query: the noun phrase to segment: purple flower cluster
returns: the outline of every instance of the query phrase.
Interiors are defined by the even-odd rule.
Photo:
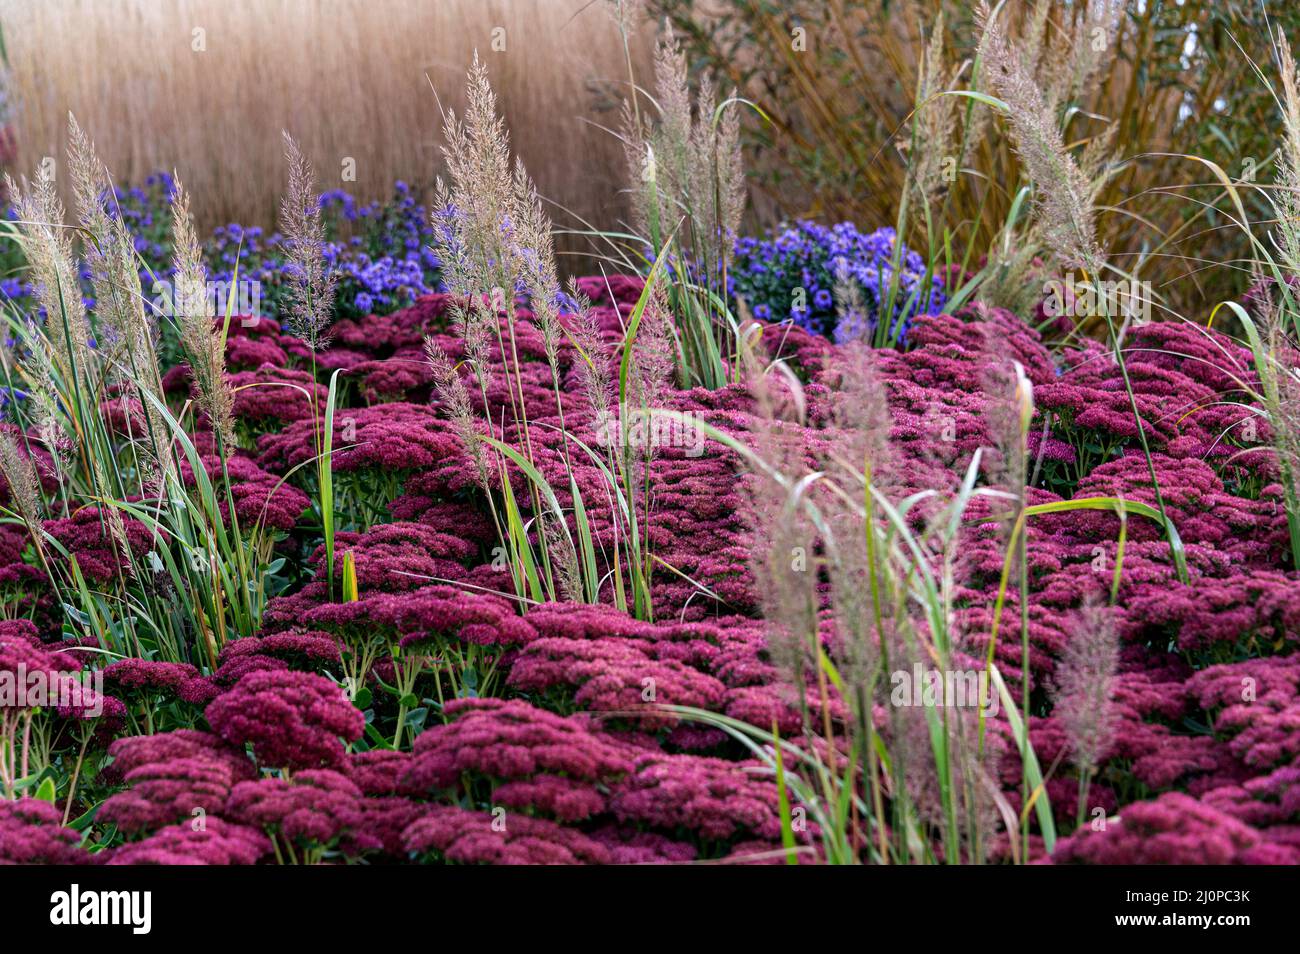
[[[327,191],[319,199],[328,235],[325,251],[327,262],[338,274],[337,310],[341,316],[354,317],[388,313],[410,305],[420,296],[438,290],[440,264],[432,249],[432,230],[427,208],[420,204],[409,184],[398,181],[389,200],[361,204],[344,190]],[[284,252],[285,240],[278,232],[268,235],[259,227],[231,224],[217,228],[203,251],[211,274],[218,280],[229,280],[238,264],[239,277],[261,283],[265,310],[276,315],[282,302],[289,266]]]
[[[892,294],[893,305],[887,326],[879,331],[890,344],[905,338],[913,316],[940,311],[945,301],[941,277],[928,274],[922,256],[909,249],[897,250],[895,231],[888,227],[863,235],[848,221],[828,228],[804,219],[765,239],[741,238],[736,244],[734,265],[729,274],[733,294],[749,303],[753,316],[763,321],[789,322],[838,341],[874,340],[880,316]],[[865,313],[837,317],[834,289],[838,281],[849,281],[860,289]]]

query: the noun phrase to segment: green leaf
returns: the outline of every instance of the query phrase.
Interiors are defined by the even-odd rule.
[[[96,804],[75,819],[71,820],[67,825],[75,831],[84,832],[92,824],[102,802]]]
[[[797,866],[796,843],[792,827],[791,807],[788,795],[784,765],[781,748],[781,740],[777,725],[774,721],[772,735],[773,739],[779,814],[781,826],[782,843],[786,851],[786,864]]]
[[[333,445],[333,431],[337,396],[338,375],[345,369],[336,369],[330,376],[322,438],[323,444],[318,474],[318,481],[324,540],[328,591],[332,598],[334,582],[335,531],[335,508],[332,467]]]
[[[1049,854],[1055,849],[1056,834],[1050,801],[1047,793],[1040,766],[1015,702],[1011,696],[996,665],[990,665],[990,676],[998,692],[1003,709],[1007,715],[1022,761],[1027,779],[1033,787],[1034,807],[1042,834],[1045,851]],[[1015,837],[1014,833],[1008,833],[1010,837]]]

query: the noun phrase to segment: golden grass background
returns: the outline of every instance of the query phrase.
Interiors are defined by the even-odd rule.
[[[137,182],[154,169],[177,169],[193,197],[195,213],[205,228],[227,221],[271,225],[286,175],[280,132],[288,128],[316,167],[319,188],[343,187],[365,199],[384,197],[398,177],[427,189],[439,167],[440,107],[461,108],[466,71],[476,48],[489,68],[513,142],[544,196],[607,228],[624,218],[622,144],[594,124],[616,128],[627,75],[622,43],[603,0],[43,0],[0,0],[0,17],[18,98],[19,171],[29,173],[44,156],[63,156],[68,110],[74,112],[118,182]],[[648,82],[653,25],[645,23],[632,52],[639,82]],[[356,182],[341,181],[344,156],[356,159]],[[493,51],[493,28],[504,28],[505,51]],[[206,51],[193,50],[194,29],[203,29]]]

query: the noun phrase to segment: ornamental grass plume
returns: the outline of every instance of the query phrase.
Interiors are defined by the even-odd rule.
[[[450,181],[438,178],[433,217],[435,240],[444,283],[453,297],[452,322],[463,341],[465,358],[479,391],[485,414],[492,415],[489,389],[494,345],[504,369],[509,411],[522,440],[521,450],[529,465],[535,465],[520,340],[523,324],[518,318],[517,297],[527,295],[549,370],[550,388],[562,433],[566,433],[560,391],[559,352],[565,333],[558,319],[562,298],[555,266],[550,222],[520,158],[511,162],[509,142],[484,65],[476,53],[469,74],[465,117],[445,114],[443,152]],[[540,490],[530,481],[529,490],[538,530],[538,559],[546,592],[553,595],[557,572],[561,589],[574,590],[576,555],[562,516],[543,507]],[[429,344],[426,350],[440,395],[450,410],[485,490],[491,485],[483,477],[496,469],[505,474],[504,456],[494,454],[490,466],[468,411],[468,394],[441,349]],[[512,516],[502,516],[490,491],[488,497],[499,538],[511,556],[512,572],[520,589],[529,577],[534,597],[544,595],[529,543],[506,531]],[[515,505],[510,499],[502,502],[507,510]]]
[[[629,178],[633,184],[633,223],[640,234],[665,237],[674,231],[679,220],[685,219],[691,233],[682,244],[706,255],[698,264],[712,279],[723,275],[745,205],[745,186],[739,136],[739,118],[733,109],[723,109],[719,115],[715,83],[708,71],[702,75],[694,103],[688,83],[689,65],[678,41],[669,31],[656,50],[654,69],[658,123],[652,123],[625,101],[623,137]]]
[[[1056,670],[1054,717],[1064,730],[1072,762],[1079,774],[1078,818],[1081,825],[1086,813],[1088,787],[1101,759],[1111,744],[1117,721],[1114,692],[1119,656],[1118,638],[1111,611],[1094,603],[1088,603],[1080,610],[1075,625]]]
[[[165,400],[155,343],[156,329],[146,313],[135,240],[121,215],[112,215],[106,204],[113,192],[106,168],[98,159],[91,141],[70,113],[68,160],[81,227],[84,231],[83,256],[96,305],[97,350],[106,353],[105,381],[123,380],[138,390],[146,427],[144,434],[128,428],[128,436],[144,469],[142,489],[156,493],[174,473],[171,432],[161,408]]]
[[[627,38],[634,33],[645,14],[644,5],[644,0],[607,0],[607,13],[613,21],[626,42]]]
[[[182,344],[186,354],[200,407],[206,414],[214,431],[229,449],[235,447],[233,410],[234,394],[226,377],[224,335],[214,328],[213,316],[209,312],[206,272],[189,209],[189,196],[177,177],[172,202],[173,268],[175,274],[174,303]]]
[[[4,477],[8,491],[8,504],[19,516],[31,535],[38,552],[44,550],[40,537],[41,516],[43,509],[40,483],[32,460],[19,447],[13,435],[6,429],[0,429],[0,474]]]
[[[922,707],[899,707],[898,718],[891,723],[890,755],[901,762],[910,810],[935,831],[942,833],[944,843],[957,842],[956,857],[967,863],[984,863],[990,853],[1000,821],[995,779],[1002,754],[1001,738],[989,736],[982,746],[978,739],[977,716],[973,709],[945,705],[939,700],[936,723],[946,735],[946,760],[936,758],[929,716]],[[1016,833],[1009,831],[1007,837],[1014,838]]]
[[[469,74],[466,111],[462,120],[451,110],[445,116],[443,154],[450,182],[437,179],[433,216],[436,251],[442,264],[442,279],[454,301],[451,309],[453,324],[464,343],[466,363],[470,366],[481,392],[486,393],[491,372],[491,345],[495,340],[509,373],[512,358],[517,377],[519,368],[514,336],[515,297],[523,291],[531,253],[523,240],[537,236],[537,207],[520,208],[518,185],[532,188],[518,159],[512,176],[508,135],[496,107],[496,100],[483,65],[476,53]],[[521,418],[522,382],[511,382],[509,393],[511,410],[517,422]],[[511,348],[508,353],[499,317],[503,311]]]
[[[888,658],[883,620],[894,613],[882,578],[883,554],[876,553],[875,506],[871,498],[878,481],[887,481],[891,469],[889,443],[891,418],[870,349],[854,342],[843,347],[825,375],[831,393],[827,439],[812,458],[803,423],[806,394],[791,374],[788,383],[765,371],[752,352],[747,352],[747,379],[758,411],[749,429],[760,465],[754,468],[750,509],[754,540],[750,566],[767,625],[769,652],[798,701],[799,718],[811,751],[833,739],[832,698],[823,667],[823,611],[829,599],[834,621],[836,657],[845,677],[844,691],[853,710],[852,731],[863,735],[858,744],[873,752],[874,718],[881,661]],[[875,813],[883,813],[874,757],[867,765]],[[809,705],[809,685],[816,683],[818,712]],[[847,291],[840,307],[851,306],[852,293]]]
[[[1065,268],[1084,268],[1093,280],[1099,277],[1103,258],[1097,241],[1095,218],[1089,198],[1092,192],[1077,163],[1068,152],[1052,104],[1027,68],[1023,49],[1013,46],[998,25],[987,3],[982,2],[976,20],[982,32],[979,50],[994,91],[1007,105],[1006,115],[1028,178],[1035,186],[1034,202],[1037,220],[1041,223],[1043,246],[1054,251]]]
[[[1243,300],[1264,327],[1267,353],[1254,355],[1264,411],[1271,426],[1283,489],[1293,565],[1300,565],[1300,459],[1300,380],[1295,365],[1294,330],[1300,326],[1300,306],[1296,302],[1294,276],[1300,265],[1300,80],[1290,46],[1279,30],[1275,47],[1282,84],[1282,95],[1278,97],[1283,123],[1282,144],[1278,151],[1279,169],[1270,199],[1275,211],[1276,234],[1272,242],[1279,252],[1280,263],[1265,251],[1265,261],[1256,263],[1255,281]]]
[[[986,2],[982,0],[976,20],[982,31],[979,49],[995,92],[1001,97],[1017,152],[1034,190],[1034,220],[1046,247],[1052,249],[1063,269],[1082,268],[1087,283],[1099,286],[1106,261],[1098,242],[1093,200],[1096,190],[1066,147],[1052,104],[1026,68],[1023,48],[1009,44]],[[1109,306],[1102,307],[1114,358],[1121,371],[1161,520],[1167,522],[1166,509],[1127,368],[1119,332]],[[1110,0],[1094,0],[1104,9],[1093,17],[1099,23],[1107,23],[1119,14]],[[1177,548],[1171,528],[1169,541],[1172,552]]]
[[[568,294],[574,305],[574,321],[570,336],[580,357],[576,367],[586,401],[596,416],[594,423],[597,432],[609,431],[612,423],[614,391],[611,373],[614,357],[602,334],[601,325],[588,295],[584,293],[576,279],[571,279]]]
[[[481,489],[487,494],[490,487],[488,465],[479,429],[475,422],[473,406],[468,390],[454,363],[442,347],[432,336],[425,341],[425,354],[434,378],[434,387],[465,451],[473,465]]]
[[[560,436],[554,453],[568,481],[559,488],[579,497],[574,460],[585,463],[569,428],[561,392],[561,348],[571,349],[572,334],[559,320],[560,309],[571,310],[575,303],[561,292],[554,262],[550,223],[520,159],[511,160],[508,139],[485,68],[476,55],[469,74],[468,102],[463,120],[450,111],[444,120],[444,152],[449,178],[438,182],[434,216],[435,240],[445,282],[454,302],[451,311],[473,385],[464,384],[440,346],[426,346],[437,389],[468,449],[488,502],[516,592],[533,600],[580,597],[594,602],[604,581],[574,505],[577,538],[551,487],[540,477],[539,455],[554,450],[530,418],[555,415],[545,426]],[[645,471],[653,452],[653,442],[632,443],[624,416],[614,451],[606,445],[609,488],[626,500],[624,511],[626,561],[637,614],[650,616],[649,580],[651,557],[643,545],[649,506],[649,483]],[[640,414],[661,404],[672,374],[674,351],[670,312],[661,288],[655,287],[642,305],[636,339],[624,365],[621,400]],[[509,478],[513,468],[526,475],[531,514],[525,519]],[[471,413],[470,387],[476,387],[490,435],[481,438]],[[501,449],[495,432],[500,426],[519,448]],[[505,396],[494,386],[493,363],[503,372]],[[613,580],[617,600],[623,601],[625,584],[620,571]],[[605,399],[592,409],[600,420],[609,421]],[[524,321],[518,297],[527,297],[531,322]],[[603,356],[583,354],[585,361],[602,362]],[[518,529],[525,521],[532,526],[525,534]],[[489,444],[500,453],[482,453]],[[499,406],[502,421],[491,419]],[[532,355],[545,362],[521,360]]]
[[[787,399],[767,379],[757,361],[750,360],[748,382],[760,412],[750,427],[750,436],[759,464],[751,469],[747,517],[751,532],[750,569],[768,628],[770,653],[791,685],[804,687],[808,674],[815,671],[819,637],[818,548],[819,536],[806,502],[808,468],[805,462],[804,430],[799,424],[783,419]]]
[[[64,211],[51,173],[44,163],[37,171],[35,183],[30,185],[24,177],[21,189],[6,172],[4,189],[13,203],[17,217],[16,225],[31,273],[36,300],[46,315],[43,327],[32,320],[24,330],[32,342],[25,372],[31,404],[32,434],[48,448],[56,473],[69,471],[77,444],[75,432],[68,422],[66,408],[86,391],[85,378],[90,362],[88,343],[90,336],[85,304],[82,299],[70,233],[63,225]]]
[[[1278,209],[1276,221],[1280,246],[1291,269],[1300,264],[1300,79],[1289,43],[1280,30],[1277,35],[1277,52],[1282,82],[1283,145],[1279,157],[1279,171],[1273,200]]]
[[[110,216],[106,206],[112,194],[106,171],[96,156],[93,143],[79,125],[73,115],[69,113],[68,126],[69,139],[68,162],[79,221],[85,235],[83,257],[88,270],[99,328],[100,346],[120,347],[132,336],[131,327],[136,324],[132,310],[140,306],[142,295],[133,242],[121,218]]]
[[[508,139],[485,68],[476,54],[469,74],[468,103],[463,121],[450,111],[445,118],[443,151],[450,183],[439,178],[433,220],[444,284],[455,299],[452,316],[465,344],[466,359],[486,394],[492,341],[496,341],[507,373],[516,376],[509,398],[515,419],[526,424],[523,381],[520,377],[520,355],[515,326],[517,296],[526,296],[541,340],[562,427],[564,414],[559,395],[559,353],[565,334],[558,318],[563,299],[555,263],[551,223],[544,211],[540,197],[520,158],[511,161]],[[504,317],[506,337],[502,338],[500,318]]]
[[[520,259],[510,253],[509,240],[516,195],[511,170],[508,135],[502,119],[497,115],[496,102],[485,68],[476,53],[469,74],[466,111],[463,120],[450,110],[445,117],[443,154],[446,162],[449,182],[438,179],[433,217],[439,257],[443,264],[443,280],[452,296],[477,298],[496,289],[512,297],[518,292],[514,280]]]
[[[949,181],[944,172],[945,163],[953,160],[960,168],[964,152],[969,150],[970,144],[964,140],[959,144],[954,142],[960,99],[942,94],[954,86],[960,72],[959,65],[945,72],[943,39],[945,23],[941,9],[931,29],[931,35],[919,68],[917,99],[910,140],[916,146],[908,145],[907,180],[904,187],[912,190],[915,198],[926,212],[927,219],[936,213],[948,190]]]
[[[863,499],[865,514],[841,496],[827,494],[821,498],[831,533],[827,546],[830,598],[846,681],[844,693],[853,713],[852,730],[870,750],[875,740],[875,712],[881,678],[890,668],[889,644],[896,628],[886,621],[896,614],[889,595],[888,567],[877,548],[875,491],[888,494],[895,477],[895,454],[889,440],[893,421],[874,352],[863,343],[844,344],[829,368],[828,382],[836,382],[831,398],[831,420],[836,436],[826,447],[820,466],[850,500]],[[870,758],[867,770],[876,813],[883,813],[876,761]],[[891,711],[894,727],[898,727],[897,712]],[[819,687],[824,699],[827,690],[823,681]]]
[[[1296,520],[1291,510],[1300,505],[1300,371],[1287,359],[1296,357],[1294,348],[1289,339],[1277,307],[1270,305],[1266,320],[1266,329],[1271,355],[1269,359],[1275,366],[1264,373],[1273,377],[1272,386],[1264,388],[1264,403],[1272,433],[1285,493],[1289,522]],[[1297,556],[1293,539],[1293,559]]]
[[[315,354],[327,345],[336,288],[337,276],[326,260],[326,238],[319,197],[316,193],[312,167],[293,138],[285,131],[283,135],[285,158],[289,168],[288,185],[280,208],[280,225],[290,268],[285,269],[288,285],[289,327]]]
[[[645,409],[663,407],[673,385],[674,345],[673,317],[666,288],[664,282],[656,282],[649,292],[632,347],[630,358],[626,392],[620,395],[626,414],[633,415]],[[652,458],[654,441],[642,441],[640,447],[642,462],[647,465]]]
[[[1014,540],[1018,551],[1011,562],[1016,563],[1023,559],[1024,529],[1020,524],[1027,499],[1030,478],[1027,459],[1027,433],[1034,414],[1033,387],[1021,364],[1013,359],[1009,364],[990,353],[984,368],[983,389],[986,399],[984,411],[986,426],[995,454],[990,465],[989,484],[1001,494],[1001,506],[997,505],[1005,544],[1010,547]]]
[[[1067,68],[1051,70],[1046,93],[1049,105],[1087,101],[1092,91],[1108,73],[1116,55],[1117,37],[1125,15],[1125,4],[1120,0],[1086,0],[1080,5],[1081,15],[1071,18],[1072,28],[1056,32],[1057,44],[1053,62],[1065,62]],[[1048,0],[1039,0],[1041,6],[1050,7]]]
[[[31,270],[38,303],[44,308],[47,335],[54,369],[69,391],[83,380],[82,376],[90,363],[88,354],[91,337],[86,307],[81,295],[70,230],[64,226],[64,207],[58,195],[51,165],[42,164],[37,171],[35,181],[29,184],[24,176],[22,189],[6,174],[5,180],[6,190],[14,203],[18,217],[16,224],[23,239],[24,252]]]
[[[671,283],[671,312],[678,325],[674,341],[679,381],[718,389],[733,380],[727,362],[737,342],[736,322],[727,305],[727,272],[747,194],[739,140],[738,98],[734,94],[719,105],[714,81],[708,70],[701,75],[694,105],[688,81],[689,70],[685,54],[670,31],[657,48],[654,66],[656,122],[640,110],[635,82],[624,105],[622,131],[633,210],[633,226],[654,259],[667,258],[668,268],[663,280]],[[674,241],[681,252],[668,252]]]

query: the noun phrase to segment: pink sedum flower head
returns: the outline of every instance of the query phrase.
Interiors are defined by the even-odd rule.
[[[62,825],[62,812],[52,804],[36,798],[23,798],[16,801],[0,801],[0,865],[33,864],[48,864],[61,865],[90,863],[90,856],[80,849],[81,834]]]
[[[110,853],[106,863],[112,865],[254,865],[272,851],[269,839],[255,828],[231,823],[218,817],[205,817],[170,825],[139,841],[125,844]]]
[[[322,768],[341,764],[345,756],[343,741],[356,741],[364,730],[364,716],[349,701],[340,685],[315,674],[283,670],[265,670],[248,673],[233,687],[207,706],[206,716],[215,733],[228,742],[237,745],[251,744],[255,756],[261,765],[293,769]]]

